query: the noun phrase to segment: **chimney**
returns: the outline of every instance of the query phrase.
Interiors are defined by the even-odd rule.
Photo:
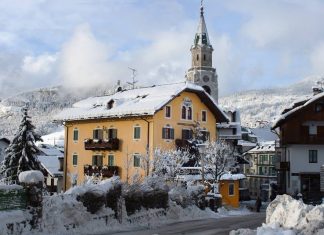
[[[314,96],[318,94],[323,92],[323,88],[321,87],[312,87],[313,93]]]

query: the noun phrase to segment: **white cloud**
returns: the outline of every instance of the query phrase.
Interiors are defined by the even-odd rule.
[[[35,57],[31,56],[26,56],[23,61],[22,69],[26,72],[35,75],[45,75],[50,73],[53,69],[54,65],[57,60],[57,56],[56,54],[54,55],[44,54]]]
[[[96,39],[92,33],[88,25],[80,25],[75,31],[71,39],[69,39],[64,45],[60,57],[60,61],[59,74],[63,80],[63,84],[69,87],[75,87],[80,88],[99,85],[102,84],[108,84],[117,80],[116,71],[118,71],[119,66],[108,60],[108,55],[112,53],[106,45]]]

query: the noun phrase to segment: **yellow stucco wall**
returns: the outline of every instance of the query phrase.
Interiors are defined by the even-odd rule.
[[[236,208],[239,207],[239,180],[221,180],[219,183],[219,191],[222,196],[222,203],[225,205],[231,206]],[[234,193],[233,195],[229,195],[229,186],[230,184],[234,184]]]
[[[153,158],[153,151],[156,147],[164,149],[175,148],[175,139],[182,139],[182,128],[193,128],[194,121],[199,121],[202,127],[209,131],[211,140],[215,140],[216,136],[216,119],[196,94],[188,92],[182,92],[179,96],[170,101],[168,105],[171,106],[171,118],[165,118],[165,108],[157,112],[154,116],[148,117],[110,119],[83,120],[71,122],[73,121],[66,122],[65,129],[66,133],[65,144],[66,148],[65,151],[66,155],[65,164],[65,178],[66,190],[71,186],[69,174],[78,174],[77,184],[84,182],[84,165],[88,164],[92,166],[92,156],[99,154],[103,155],[103,165],[108,165],[108,155],[111,154],[115,156],[115,165],[121,168],[121,179],[125,182],[127,173],[130,177],[137,171],[144,175],[143,169],[137,167],[133,168],[132,159],[134,153],[138,153],[142,155],[146,154],[148,141],[147,137],[149,128],[149,141],[150,157]],[[108,129],[113,127],[118,130],[117,137],[120,141],[120,146],[118,151],[99,151],[85,150],[84,145],[84,140],[88,138],[93,139],[93,130],[97,128],[102,129]],[[184,99],[191,99],[193,111],[192,120],[181,120],[181,109]],[[162,128],[167,124],[174,128],[175,136],[174,140],[166,140],[162,139]],[[140,140],[133,140],[133,128],[137,125],[141,127],[141,136]],[[201,110],[207,110],[207,122],[201,122]],[[76,128],[79,132],[79,136],[78,141],[73,141],[73,130]],[[72,161],[73,154],[78,154],[78,160],[77,166],[73,166]],[[132,165],[128,171],[125,168],[126,164],[127,154]]]

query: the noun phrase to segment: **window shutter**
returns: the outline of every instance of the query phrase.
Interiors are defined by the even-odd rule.
[[[189,132],[189,138],[187,139],[192,139],[193,135],[193,131],[191,130],[187,131]]]
[[[96,134],[96,130],[93,130],[93,139],[96,139],[97,138]]]
[[[102,166],[103,164],[103,156],[98,156],[98,166]]]
[[[174,129],[172,128],[170,128],[170,139],[174,139]]]
[[[182,139],[186,139],[186,130],[182,130]]]
[[[98,139],[101,140],[103,139],[103,130],[101,129],[99,130],[98,131]]]
[[[166,139],[165,132],[166,134],[166,130],[165,129],[167,128],[162,128],[162,139]]]
[[[96,165],[96,156],[92,156],[92,165]]]
[[[117,138],[117,129],[113,129],[113,134],[112,135],[113,137],[111,138]]]

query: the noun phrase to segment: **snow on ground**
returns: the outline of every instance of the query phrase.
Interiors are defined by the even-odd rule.
[[[291,197],[287,195],[280,195],[272,202],[271,202],[267,208],[266,223],[261,226],[257,230],[241,229],[235,231],[231,231],[230,235],[278,235],[313,234],[317,235],[324,234],[324,204],[322,204],[317,206],[307,205],[300,201],[296,200]]]
[[[30,221],[31,217],[28,211],[4,211],[0,212],[0,228],[4,229],[1,231],[8,231],[6,227],[6,223],[18,224],[20,228],[12,234],[58,234],[62,235],[67,234],[97,234],[114,231],[130,231],[141,228],[155,228],[170,223],[192,220],[200,220],[206,218],[219,218],[232,216],[245,215],[251,212],[243,208],[231,211],[221,208],[217,214],[209,209],[202,210],[193,205],[184,208],[177,204],[173,201],[169,200],[169,206],[166,210],[162,209],[143,209],[130,216],[128,216],[124,205],[122,210],[121,223],[115,218],[115,212],[111,209],[107,207],[102,207],[99,211],[94,214],[89,213],[86,207],[84,207],[82,202],[77,200],[77,196],[87,191],[106,192],[118,182],[118,177],[113,177],[97,184],[87,183],[82,186],[78,186],[71,189],[64,194],[49,196],[44,196],[43,201],[43,206],[42,217],[40,221],[39,228],[31,231],[29,226],[23,227],[23,221]]]

